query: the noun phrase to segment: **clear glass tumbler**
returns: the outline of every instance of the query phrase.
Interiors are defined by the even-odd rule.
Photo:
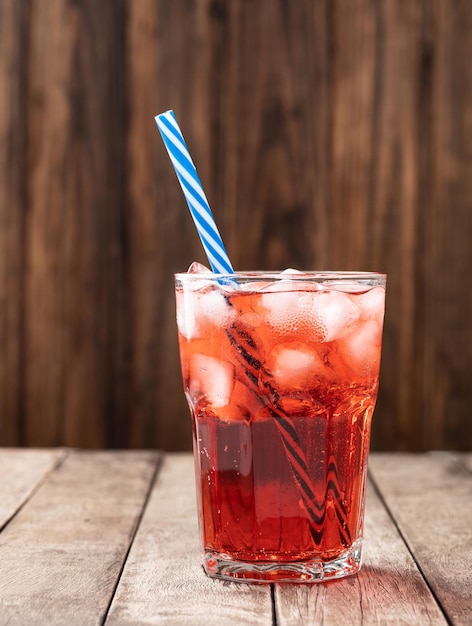
[[[233,580],[315,582],[355,573],[360,569],[366,480],[371,421],[377,395],[385,296],[386,276],[378,273],[341,272],[246,272],[224,277],[210,273],[184,273],[176,275],[177,319],[183,383],[192,418],[198,507],[204,569],[209,576]]]

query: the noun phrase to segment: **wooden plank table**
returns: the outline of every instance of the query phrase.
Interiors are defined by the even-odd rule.
[[[268,625],[437,624],[472,625],[472,455],[443,453],[419,455],[371,454],[365,532],[364,566],[360,574],[337,582],[309,585],[295,584],[255,585],[217,581],[207,578],[200,567],[192,455],[141,451],[84,451],[64,449],[0,449],[0,625],[79,625],[134,626],[158,624],[193,625],[263,624]]]

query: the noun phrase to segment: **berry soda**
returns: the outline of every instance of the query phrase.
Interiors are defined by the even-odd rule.
[[[321,581],[355,573],[360,569],[367,464],[372,416],[377,396],[386,282],[383,274],[338,272],[312,273],[290,271],[279,273],[253,272],[224,277],[201,271],[176,275],[177,320],[183,383],[192,418],[198,505],[204,569],[210,576],[248,581]]]

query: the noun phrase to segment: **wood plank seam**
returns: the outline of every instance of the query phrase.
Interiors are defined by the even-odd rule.
[[[272,626],[277,626],[276,604],[275,595],[275,587],[274,583],[271,583],[270,586],[271,607],[272,611]]]
[[[153,490],[164,461],[164,455],[161,451],[157,451],[156,463],[152,477],[150,481],[144,502],[140,513],[138,517],[127,549],[125,554],[119,571],[107,606],[104,612],[100,625],[103,626],[106,622],[108,618],[109,612],[122,577],[123,572],[129,556],[132,547],[147,508]]]
[[[69,456],[73,449],[71,448],[60,448],[61,455],[54,463],[53,467],[45,473],[15,510],[5,521],[0,527],[0,533],[4,531],[7,527],[18,515],[36,494],[49,480],[52,475],[59,470]]]
[[[368,477],[378,497],[382,503],[387,513],[395,527],[399,535],[404,543],[428,589],[435,601],[444,618],[449,626],[454,626],[445,609],[445,608],[432,587],[405,536],[395,518],[392,512],[370,470],[368,472]]]

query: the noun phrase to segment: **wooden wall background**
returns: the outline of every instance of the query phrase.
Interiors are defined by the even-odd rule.
[[[380,396],[374,422],[373,448],[395,450],[472,449],[471,319],[472,209],[472,2],[461,0],[0,0],[0,445],[190,448],[190,421],[181,388],[174,317],[173,272],[185,270],[193,259],[205,260],[184,200],[153,121],[153,115],[172,107],[179,118],[235,268],[368,269],[388,272],[388,297]]]

